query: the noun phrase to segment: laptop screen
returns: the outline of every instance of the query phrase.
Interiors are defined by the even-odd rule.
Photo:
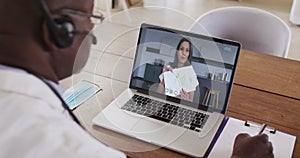
[[[240,44],[236,42],[220,39],[199,35],[172,29],[146,24],[142,24],[140,31],[133,68],[131,76],[130,87],[144,93],[172,101],[195,108],[205,110],[216,111],[224,114],[226,110],[228,102],[240,48]]]

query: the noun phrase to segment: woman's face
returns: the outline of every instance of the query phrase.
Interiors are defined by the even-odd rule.
[[[182,66],[187,62],[190,52],[190,46],[189,42],[188,42],[185,41],[181,43],[178,52],[177,50],[178,63],[181,67]]]

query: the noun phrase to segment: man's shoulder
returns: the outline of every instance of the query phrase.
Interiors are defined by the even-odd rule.
[[[49,87],[33,75],[15,72],[10,71],[6,71],[0,70],[0,78],[2,82],[0,82],[0,97],[6,100],[10,100],[13,104],[13,102],[23,102],[23,104],[27,104],[27,102],[35,103],[52,105],[52,106],[59,105],[61,104],[60,100],[59,100]]]

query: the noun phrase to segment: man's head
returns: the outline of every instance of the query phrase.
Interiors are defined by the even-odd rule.
[[[89,31],[93,29],[93,24],[90,18],[93,10],[93,0],[78,0],[75,2],[72,0],[30,0],[26,1],[22,0],[16,0],[12,1],[8,0],[2,0],[0,3],[0,23],[5,25],[0,25],[0,63],[23,68],[43,76],[56,82],[59,80],[69,76],[75,71],[77,71],[83,67],[87,59],[91,42],[94,40],[93,36],[87,36]],[[82,47],[83,40],[86,50],[82,51]]]

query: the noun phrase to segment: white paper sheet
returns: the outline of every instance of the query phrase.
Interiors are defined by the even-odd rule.
[[[191,92],[196,90],[196,88],[199,84],[198,79],[197,81],[197,76],[192,66],[185,66],[187,67],[178,68],[174,69],[171,71],[164,72],[162,76],[161,74],[159,77],[161,81],[163,76],[164,80],[165,86],[165,94],[174,97],[179,95],[182,90],[183,90],[186,92]]]
[[[163,73],[164,77],[165,85],[165,93],[166,95],[175,97],[179,95],[181,91],[181,89],[182,89],[180,84],[174,73],[170,72],[172,71],[168,71]]]
[[[185,92],[189,92],[194,91],[196,90],[196,86],[199,84],[197,78],[197,76],[192,66],[186,66],[181,68],[173,69],[173,73],[174,73],[176,77],[179,81],[182,88]]]
[[[229,119],[218,139],[211,152],[209,155],[209,158],[230,158],[232,153],[235,137],[240,133],[247,133],[251,136],[253,136],[257,134],[260,130],[261,126],[258,125],[260,124],[250,124],[250,127],[244,125],[245,121],[240,120],[233,118],[229,118]],[[291,135],[283,132],[277,131],[273,134],[268,131],[267,127],[264,133],[268,135],[269,137],[270,142],[271,140],[273,146],[273,150],[275,158],[288,158],[292,157],[292,155],[296,139],[296,136]]]

